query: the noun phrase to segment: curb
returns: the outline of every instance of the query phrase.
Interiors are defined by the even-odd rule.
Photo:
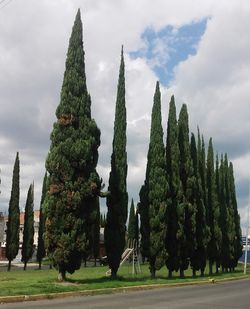
[[[170,283],[162,284],[156,284],[146,285],[132,286],[113,288],[109,288],[90,290],[85,290],[65,292],[44,294],[27,295],[7,296],[0,296],[0,303],[8,303],[29,301],[33,301],[44,300],[65,298],[69,297],[84,296],[91,296],[105,294],[124,293],[143,290],[149,290],[153,289],[179,287],[193,285],[205,285],[217,283],[222,283],[232,281],[248,279],[250,278],[249,274],[244,276],[225,278],[216,280],[215,278],[210,278],[207,280],[178,283],[168,284]]]

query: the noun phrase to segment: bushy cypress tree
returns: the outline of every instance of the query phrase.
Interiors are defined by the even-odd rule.
[[[151,276],[154,279],[156,270],[159,270],[164,264],[166,257],[166,250],[164,241],[166,233],[166,225],[165,221],[167,206],[166,199],[168,190],[168,186],[166,174],[166,168],[165,149],[163,141],[163,134],[161,112],[161,96],[159,82],[157,82],[154,97],[154,102],[152,111],[151,122],[150,140],[148,154],[148,180],[147,178],[148,188],[149,214],[149,222],[150,234],[149,239],[150,243],[149,254],[149,260]]]
[[[11,268],[11,261],[17,256],[19,248],[19,237],[20,215],[19,203],[20,193],[19,177],[20,170],[19,153],[17,152],[15,161],[14,165],[12,183],[11,195],[9,205],[9,209],[7,226],[6,245],[6,256],[9,262],[8,265],[8,272]]]
[[[196,276],[196,271],[201,270],[201,276],[204,276],[204,272],[206,264],[206,258],[207,236],[208,232],[206,224],[206,213],[204,204],[202,184],[200,170],[200,166],[201,142],[198,136],[198,149],[197,151],[195,137],[193,133],[191,136],[191,157],[192,159],[195,178],[194,196],[194,200],[196,204],[197,208],[196,217],[196,235],[195,235],[197,246],[194,251],[191,257],[191,266],[193,270],[193,276]]]
[[[221,232],[219,225],[219,221],[220,213],[219,206],[217,198],[215,183],[214,162],[214,156],[213,149],[212,140],[210,137],[207,156],[207,223],[209,227],[210,231],[210,239],[208,243],[207,251],[209,263],[209,272],[210,276],[213,272],[212,268],[215,261],[216,262],[220,256],[221,238],[222,237]]]
[[[229,180],[229,184],[230,188],[231,198],[233,210],[233,215],[235,231],[235,237],[233,241],[234,250],[233,257],[233,261],[231,261],[231,268],[234,269],[237,265],[239,258],[242,256],[243,252],[242,235],[240,223],[240,218],[237,207],[237,203],[235,185],[234,174],[232,161],[231,163],[230,161],[228,174]]]
[[[127,186],[126,182],[127,176],[127,163],[126,140],[126,115],[125,92],[125,74],[124,69],[125,69],[123,52],[123,48],[122,48],[117,94],[115,116],[114,127],[113,148],[113,152],[111,158],[111,170],[109,180],[109,190],[110,194],[107,198],[107,205],[108,209],[107,216],[107,221],[104,234],[108,263],[111,270],[111,277],[115,278],[119,267],[121,258],[125,245],[125,236],[127,216],[128,201]]]
[[[54,125],[51,137],[51,145],[46,164],[46,168],[49,173],[50,185],[49,192],[46,198],[46,210],[48,223],[46,229],[46,243],[48,255],[52,262],[59,272],[58,279],[64,281],[66,272],[72,273],[81,266],[81,261],[84,256],[88,256],[92,248],[91,239],[91,228],[96,217],[95,212],[95,200],[101,189],[101,182],[96,171],[96,167],[98,159],[98,148],[100,144],[100,131],[91,117],[91,100],[87,90],[85,71],[84,54],[82,36],[82,26],[80,10],[78,10],[75,20],[70,39],[66,62],[66,66],[61,93],[61,99],[56,111],[57,121]]]
[[[38,238],[37,255],[37,260],[39,264],[39,269],[41,269],[41,266],[42,260],[45,256],[46,254],[44,240],[45,225],[46,217],[44,206],[44,202],[46,194],[48,189],[47,180],[47,173],[46,171],[43,181],[42,190],[42,194],[40,204],[39,226]]]
[[[168,199],[169,203],[167,211],[166,222],[167,227],[166,242],[165,240],[167,253],[166,264],[169,272],[168,277],[171,278],[173,271],[178,271],[180,264],[180,240],[182,236],[183,231],[180,225],[178,209],[181,198],[181,184],[179,176],[179,154],[178,135],[178,131],[176,115],[176,109],[174,96],[172,96],[169,106],[168,123],[167,130],[166,153],[166,168],[169,186]]]
[[[187,106],[183,103],[180,113],[178,121],[178,138],[180,155],[179,168],[183,194],[182,195],[182,200],[179,206],[180,210],[180,224],[183,225],[183,236],[180,240],[180,276],[183,277],[184,275],[184,270],[188,269],[190,257],[192,257],[196,248],[196,207],[195,192],[194,188],[195,184],[195,178],[193,174],[193,170],[191,156],[189,138],[189,128]]]
[[[26,270],[27,263],[32,256],[34,251],[33,245],[34,241],[34,185],[30,185],[27,196],[26,204],[25,208],[24,223],[23,235],[22,254],[22,261],[24,264],[24,270]]]
[[[133,247],[133,245],[137,246],[138,244],[138,216],[135,212],[134,202],[132,198],[131,204],[129,217],[128,228],[128,237],[127,235],[128,241],[128,245],[129,247]]]

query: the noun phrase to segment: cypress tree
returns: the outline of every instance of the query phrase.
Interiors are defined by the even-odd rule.
[[[43,181],[42,190],[42,194],[40,204],[39,224],[38,240],[37,253],[37,260],[39,264],[39,269],[41,269],[41,266],[42,260],[45,256],[46,254],[44,240],[45,225],[46,217],[44,206],[44,202],[46,194],[48,188],[47,183],[47,173],[46,171]]]
[[[26,267],[27,263],[32,256],[34,251],[33,245],[34,241],[34,185],[31,184],[28,191],[25,209],[24,222],[23,238],[22,251],[22,261],[24,264],[24,270],[26,270]]]
[[[146,175],[144,183],[141,188],[139,193],[140,201],[138,204],[138,211],[140,215],[140,231],[141,237],[140,246],[140,250],[143,260],[144,261],[146,257],[147,259],[149,256],[149,246],[150,248],[149,237],[150,232],[149,223],[149,212],[148,191],[148,185],[147,180],[148,176],[148,168],[149,162],[147,162]]]
[[[228,236],[227,234],[228,241],[228,245],[226,262],[224,266],[226,272],[227,270],[231,271],[231,267],[234,256],[234,243],[236,235],[234,217],[234,210],[232,198],[232,194],[230,184],[229,166],[228,161],[227,154],[225,154],[224,159],[224,174],[225,188],[225,192],[227,211],[227,228]],[[222,236],[225,231],[225,229],[223,232],[222,228]]]
[[[138,244],[138,216],[135,212],[134,202],[132,198],[131,204],[129,217],[128,228],[128,243],[129,247],[133,247],[133,246],[135,242],[135,246],[139,245]]]
[[[172,276],[172,271],[179,271],[180,261],[180,239],[182,236],[183,232],[182,228],[180,224],[178,210],[179,212],[179,206],[181,195],[181,184],[179,176],[179,154],[178,135],[178,131],[176,115],[176,109],[174,96],[172,96],[170,101],[169,108],[167,131],[166,152],[166,168],[169,186],[168,198],[169,204],[167,211],[166,222],[167,227],[166,242],[166,248],[167,252],[166,265],[169,271],[168,276],[170,279]]]
[[[19,248],[19,236],[20,216],[19,201],[20,195],[19,180],[20,166],[19,157],[19,153],[17,152],[15,161],[14,165],[12,183],[11,195],[9,205],[9,209],[7,226],[6,245],[6,256],[9,262],[8,265],[8,272],[11,268],[11,261],[17,256]]]
[[[93,237],[92,241],[93,245],[93,252],[94,262],[94,266],[96,266],[96,261],[99,256],[100,248],[100,224],[101,226],[100,217],[100,210],[99,201],[99,197],[97,197],[95,201],[95,207],[96,211],[95,213],[96,217],[92,228],[93,232]]]
[[[60,103],[57,108],[56,113],[57,121],[54,125],[51,137],[51,145],[46,164],[46,168],[49,173],[50,185],[49,191],[46,198],[46,210],[48,223],[46,229],[46,244],[49,257],[53,264],[59,272],[58,277],[59,280],[64,280],[66,272],[72,273],[81,267],[82,258],[88,256],[92,249],[91,238],[92,225],[96,218],[95,199],[100,194],[101,182],[96,171],[96,167],[98,159],[98,148],[100,144],[100,131],[91,117],[91,99],[87,89],[86,83],[84,54],[82,36],[82,26],[80,10],[78,10],[73,27],[67,54],[66,65],[61,93]]]
[[[221,231],[219,225],[219,221],[220,213],[219,206],[217,198],[215,183],[214,162],[214,156],[213,149],[212,140],[210,137],[207,156],[207,223],[209,227],[210,231],[210,239],[208,243],[207,251],[209,263],[209,272],[210,276],[213,272],[213,268],[212,270],[213,265],[218,259],[220,255],[221,239]]]
[[[180,222],[183,226],[183,236],[180,242],[180,277],[184,277],[184,270],[188,269],[190,257],[192,257],[196,248],[196,209],[196,205],[194,196],[194,192],[195,178],[193,174],[193,170],[191,156],[189,138],[189,132],[188,115],[187,108],[186,104],[183,104],[180,113],[178,121],[178,138],[180,154],[180,164],[179,168],[183,194],[182,195],[182,200],[180,206]]]
[[[193,276],[196,276],[196,271],[201,270],[201,276],[204,276],[204,272],[206,264],[206,258],[207,236],[208,233],[206,223],[206,213],[204,203],[202,185],[200,170],[200,166],[201,142],[198,136],[198,149],[197,151],[195,138],[194,134],[191,134],[191,157],[192,159],[195,178],[194,196],[194,200],[196,204],[197,208],[196,217],[196,232],[195,239],[196,237],[197,246],[191,258],[191,266],[193,270]]]
[[[126,140],[126,115],[125,92],[125,69],[123,51],[122,47],[121,55],[121,59],[118,84],[117,89],[117,94],[115,115],[113,145],[113,152],[111,158],[111,170],[109,180],[109,190],[110,194],[107,198],[107,206],[108,210],[107,215],[107,224],[106,222],[104,237],[108,263],[111,270],[111,277],[115,278],[119,267],[121,258],[125,245],[125,236],[127,216],[128,199],[126,179],[127,179],[127,163]]]
[[[228,172],[230,191],[232,204],[233,210],[233,216],[235,231],[235,237],[233,241],[234,250],[233,253],[233,259],[231,262],[231,268],[233,269],[237,266],[239,258],[242,256],[243,252],[242,235],[240,223],[240,218],[237,207],[237,203],[235,185],[234,175],[233,166],[232,162],[230,162],[229,166],[229,170]]]
[[[152,112],[151,123],[150,140],[148,154],[148,180],[147,178],[148,188],[149,214],[149,224],[150,232],[149,239],[150,243],[149,254],[149,260],[151,276],[154,279],[156,270],[159,270],[164,264],[166,256],[166,252],[164,240],[166,233],[166,226],[165,221],[167,206],[166,199],[168,190],[168,186],[166,174],[166,167],[165,150],[163,140],[163,134],[161,112],[161,96],[159,82],[157,82],[154,97],[154,102]]]

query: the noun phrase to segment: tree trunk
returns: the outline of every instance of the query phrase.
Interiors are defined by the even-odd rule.
[[[194,277],[196,277],[196,270],[194,269],[192,270],[193,276]]]
[[[61,272],[59,269],[58,277],[58,281],[62,282],[66,280],[66,274],[65,270],[61,270]]]
[[[12,270],[11,269],[11,260],[9,260],[8,267],[8,271]]]
[[[155,269],[152,269],[150,270],[151,274],[151,279],[155,279],[156,277],[156,273]]]
[[[184,270],[182,269],[180,269],[180,278],[184,278],[185,277],[184,272]]]
[[[212,275],[213,273],[213,268],[212,270],[213,266],[212,268],[213,264],[211,260],[209,260],[209,275]]]
[[[168,273],[168,278],[171,279],[172,279],[172,271],[170,269]]]
[[[117,279],[117,272],[111,269],[111,279],[113,280]]]
[[[50,269],[52,269],[52,264],[49,265]]]
[[[27,264],[27,262],[24,262],[24,266],[23,270],[26,270]]]
[[[94,265],[96,268],[96,257],[94,260]]]
[[[41,270],[41,259],[39,262],[39,270]]]
[[[201,269],[201,277],[204,277],[204,269]]]

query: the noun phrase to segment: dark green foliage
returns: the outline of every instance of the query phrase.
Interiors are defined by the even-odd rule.
[[[195,194],[195,179],[193,171],[190,148],[189,137],[189,127],[188,118],[187,107],[184,103],[180,112],[178,123],[178,138],[180,158],[179,163],[180,178],[182,185],[182,190],[183,192],[180,205],[179,206],[179,221],[183,228],[183,232],[180,238],[180,275],[183,276],[184,274],[183,272],[188,268],[189,264],[189,260],[193,255],[196,248],[196,213],[197,209]]]
[[[44,206],[44,202],[46,194],[48,189],[47,178],[47,174],[46,172],[43,180],[42,193],[40,204],[39,226],[38,239],[37,256],[37,260],[39,264],[39,269],[41,269],[41,263],[46,254],[44,240],[45,224],[46,220],[46,216]]]
[[[32,256],[34,251],[33,245],[34,241],[34,186],[30,185],[27,196],[26,204],[25,208],[24,223],[23,235],[22,254],[22,261],[24,264],[24,270],[26,269],[26,265],[29,260]]]
[[[181,184],[179,176],[179,154],[178,135],[178,131],[176,115],[176,110],[174,96],[172,96],[169,106],[168,122],[167,131],[166,154],[166,167],[168,178],[169,187],[168,198],[168,206],[166,220],[167,229],[166,240],[166,246],[167,254],[166,265],[169,271],[169,277],[171,277],[173,271],[178,271],[180,263],[180,250],[179,248],[182,231],[179,220],[179,213],[178,215],[179,204],[181,197]]]
[[[149,223],[149,211],[148,192],[148,188],[147,177],[148,171],[148,164],[147,162],[146,174],[146,178],[143,185],[142,186],[139,193],[140,201],[138,204],[138,211],[140,215],[140,230],[141,236],[140,247],[140,251],[144,259],[149,256],[149,246],[150,248],[149,237],[150,232]]]
[[[9,208],[6,238],[6,256],[9,262],[8,269],[9,271],[11,267],[11,261],[17,256],[19,248],[19,236],[20,216],[19,201],[20,195],[19,180],[20,166],[19,158],[19,154],[17,151],[13,172],[12,184],[11,195],[9,204]]]
[[[210,137],[207,158],[207,223],[210,230],[210,239],[208,243],[207,252],[209,263],[209,273],[212,274],[212,269],[213,263],[219,260],[220,256],[221,240],[222,236],[221,234],[221,230],[219,226],[219,221],[220,213],[217,195],[215,183],[214,162],[214,158],[212,140]]]
[[[91,100],[87,90],[86,82],[84,56],[82,37],[82,26],[80,10],[78,10],[70,38],[63,83],[61,93],[61,98],[60,103],[56,111],[57,121],[54,125],[51,135],[51,145],[46,164],[46,168],[49,173],[50,185],[49,191],[46,198],[46,210],[48,223],[46,227],[46,244],[49,258],[51,259],[52,263],[59,271],[59,279],[63,281],[66,272],[73,273],[75,270],[80,268],[83,256],[88,256],[91,251],[91,228],[96,218],[95,201],[97,196],[100,192],[101,186],[101,182],[96,171],[96,167],[98,159],[98,148],[100,144],[100,131],[91,117]]]
[[[150,230],[149,239],[150,243],[149,254],[149,259],[151,276],[155,278],[155,272],[163,266],[166,258],[166,252],[164,240],[165,238],[167,225],[165,221],[167,206],[166,199],[168,191],[168,185],[166,175],[166,168],[165,149],[163,141],[163,134],[161,112],[161,95],[159,86],[159,82],[157,82],[154,97],[154,102],[152,112],[151,122],[150,141],[147,159],[148,161],[147,173],[149,212],[149,226]]]
[[[204,204],[204,195],[203,191],[201,178],[202,174],[199,172],[203,170],[200,166],[201,162],[201,143],[200,138],[198,133],[198,149],[197,151],[195,137],[193,133],[191,136],[191,156],[192,160],[195,179],[194,194],[194,200],[196,204],[197,209],[196,216],[196,233],[195,237],[197,245],[191,257],[191,266],[193,270],[193,275],[195,275],[196,271],[200,270],[203,277],[206,264],[206,250],[208,238],[208,231],[206,223],[206,212]]]
[[[125,93],[125,75],[124,68],[125,70],[123,51],[122,47],[121,58],[117,94],[114,126],[113,151],[111,158],[111,170],[109,180],[109,189],[110,194],[107,198],[107,205],[108,209],[107,216],[107,222],[105,228],[105,244],[108,262],[111,272],[112,278],[116,277],[117,272],[125,245],[125,236],[127,216],[128,199],[126,179],[127,177],[127,163],[126,140],[126,116]]]
[[[242,235],[240,223],[240,217],[237,208],[236,192],[235,187],[234,173],[233,168],[233,164],[230,162],[228,171],[229,183],[231,198],[232,205],[233,209],[233,216],[235,231],[235,237],[233,241],[234,250],[233,257],[233,261],[231,261],[231,267],[234,268],[236,267],[239,259],[242,255],[243,253],[242,249],[243,249],[242,239]]]
[[[133,245],[137,246],[138,244],[139,237],[138,224],[138,216],[137,212],[135,212],[134,202],[132,198],[131,204],[129,217],[128,228],[128,234],[127,239],[128,237],[128,243],[129,247],[133,247]]]
[[[230,267],[233,258],[235,231],[233,209],[232,202],[229,184],[228,163],[227,156],[223,157],[222,155],[221,162],[219,173],[219,191],[220,213],[220,226],[222,234],[221,254],[220,259],[221,266],[223,271],[227,271]],[[218,168],[218,162],[216,165],[216,171]]]
[[[99,256],[100,246],[100,209],[99,202],[99,198],[98,196],[94,202],[95,204],[93,208],[95,209],[96,219],[95,217],[94,223],[92,227],[92,233],[93,237],[92,241],[93,247],[93,254],[95,262],[95,267],[96,265],[96,260]]]

